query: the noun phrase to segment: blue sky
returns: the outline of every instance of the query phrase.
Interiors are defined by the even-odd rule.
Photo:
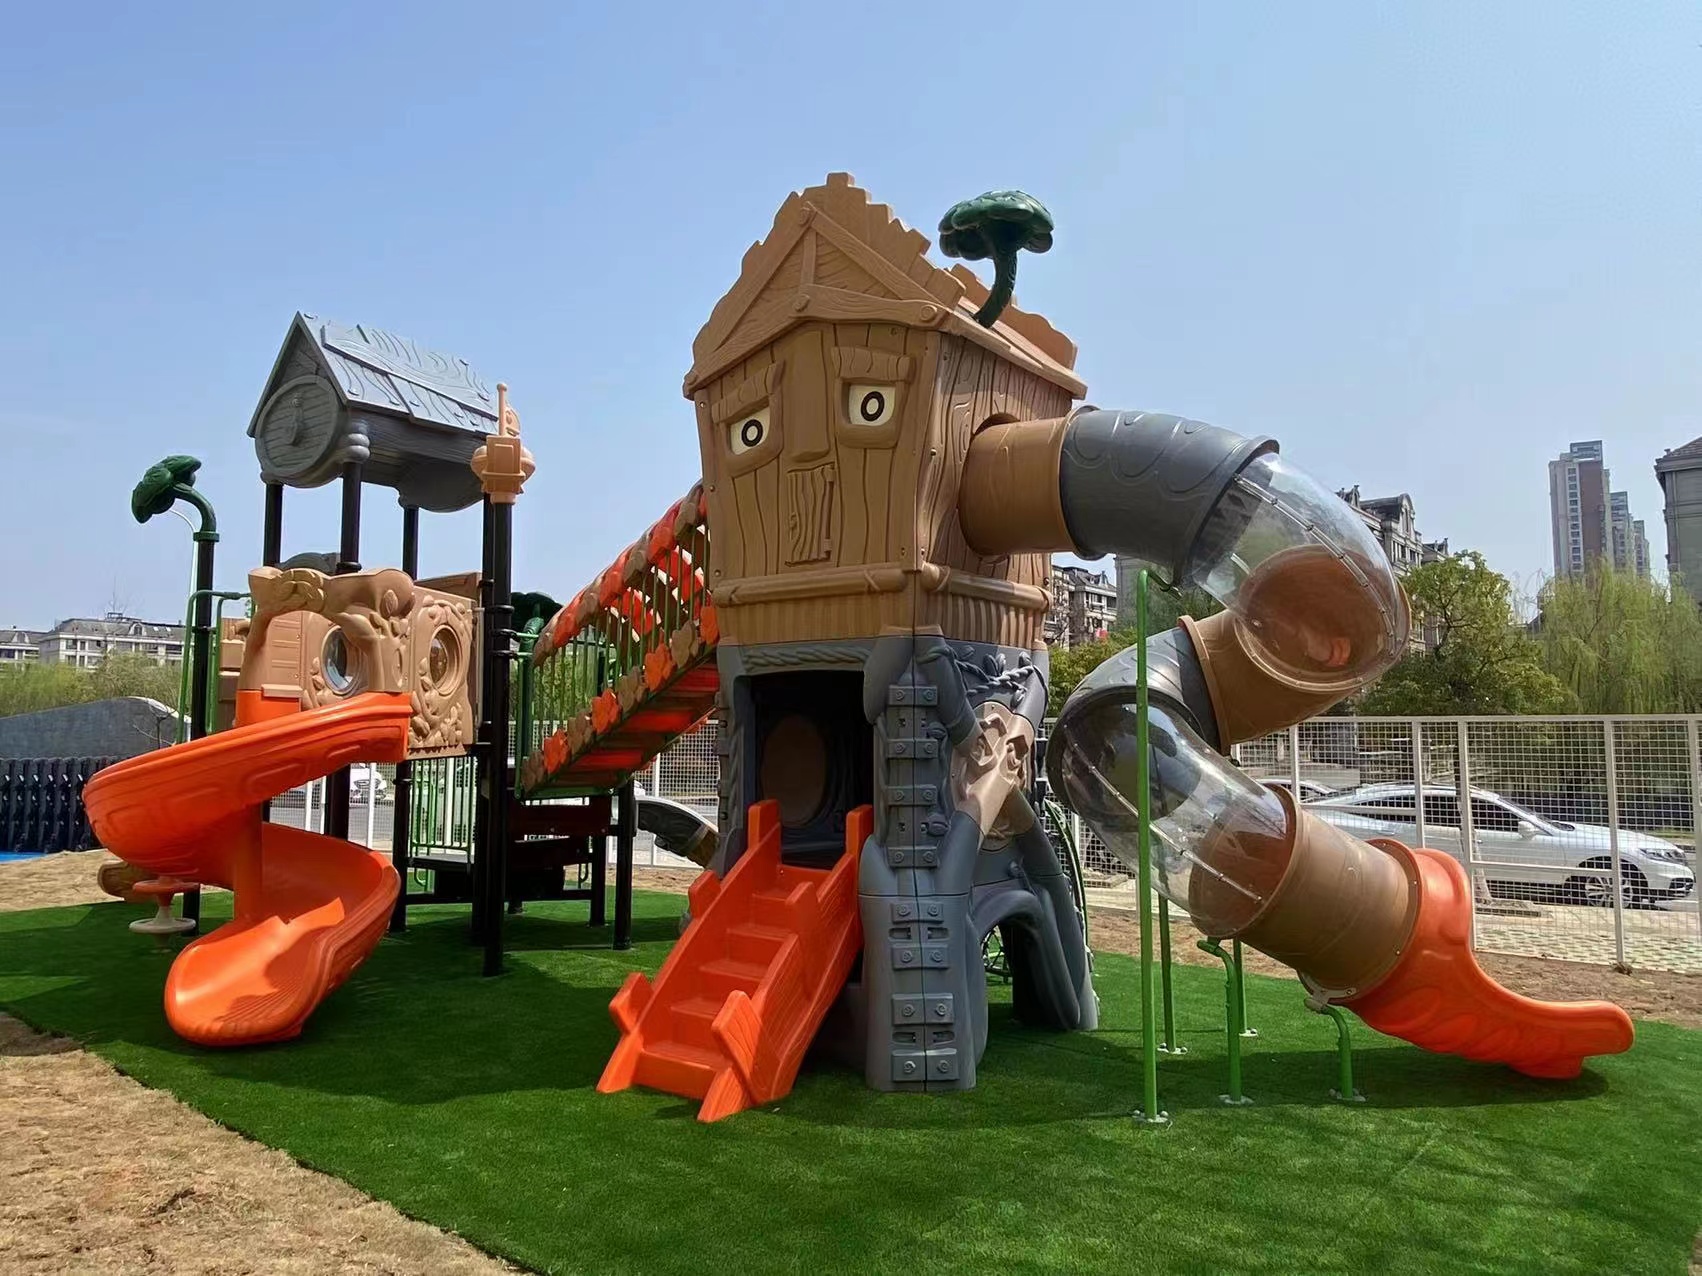
[[[1094,403],[1174,411],[1283,440],[1285,454],[1332,485],[1413,494],[1424,534],[1477,549],[1527,585],[1550,562],[1545,461],[1573,439],[1604,437],[1609,464],[1664,553],[1654,457],[1702,432],[1702,128],[1698,112],[1702,19],[1689,4],[1435,4],[923,6],[441,4],[17,6],[0,50],[0,340],[9,376],[0,404],[0,497],[18,554],[0,581],[0,624],[40,625],[113,602],[161,619],[181,614],[188,536],[175,519],[134,526],[127,492],[148,463],[174,451],[198,454],[225,533],[220,580],[234,585],[258,558],[262,494],[246,423],[295,309],[394,329],[509,383],[540,468],[518,513],[516,585],[568,597],[697,476],[692,416],[679,391],[694,334],[787,193],[841,168],[924,232],[952,202],[992,187],[1021,186],[1048,202],[1059,224],[1053,253],[1024,261],[1018,295],[1076,339]],[[334,548],[336,495],[330,488],[287,498],[285,552]],[[424,571],[477,566],[477,514],[425,520]],[[388,492],[369,491],[364,561],[396,561],[399,515]]]

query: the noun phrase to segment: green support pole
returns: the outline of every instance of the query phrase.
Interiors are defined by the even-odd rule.
[[[1259,1034],[1257,1029],[1249,1026],[1246,1021],[1246,1006],[1245,977],[1242,942],[1237,939],[1232,942],[1232,950],[1238,1002],[1240,1011],[1239,1035],[1245,1038],[1257,1038]]]
[[[1160,949],[1160,967],[1163,1020],[1163,1040],[1159,1048],[1161,1052],[1173,1055],[1187,1054],[1187,1046],[1176,1043],[1174,1021],[1174,1004],[1172,978],[1172,942],[1169,901],[1161,895],[1158,902]]]
[[[1330,1092],[1331,1097],[1341,1102],[1354,1103],[1366,1103],[1366,1096],[1354,1085],[1351,1033],[1351,1024],[1345,1012],[1329,1002],[1307,997],[1306,1006],[1315,1012],[1328,1015],[1334,1021],[1337,1033],[1338,1083]]]
[[[1228,1057],[1228,1093],[1220,1096],[1220,1101],[1227,1105],[1240,1106],[1251,1104],[1252,1100],[1243,1094],[1241,1071],[1241,1026],[1243,1013],[1234,958],[1214,939],[1208,938],[1198,941],[1197,948],[1219,958],[1225,966],[1226,1034]]]
[[[1137,1123],[1160,1126],[1169,1124],[1169,1116],[1159,1108],[1157,1085],[1157,1026],[1154,1021],[1153,958],[1151,936],[1152,895],[1150,829],[1150,778],[1148,720],[1148,676],[1146,648],[1148,573],[1142,568],[1136,579],[1137,705],[1137,829],[1141,1011],[1142,1033],[1142,1107],[1133,1115]]]

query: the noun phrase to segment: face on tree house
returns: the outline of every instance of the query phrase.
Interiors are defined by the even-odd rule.
[[[984,558],[966,544],[957,515],[958,483],[971,436],[989,422],[1062,418],[1084,389],[1070,369],[1075,348],[1040,317],[1011,308],[989,329],[971,317],[987,291],[966,268],[948,272],[927,261],[925,240],[840,174],[785,201],[767,238],[747,252],[739,279],[698,335],[685,389],[695,406],[714,551],[712,584],[724,645],[871,638],[893,630],[936,629],[952,639],[1039,648],[1050,562],[1043,553]]]

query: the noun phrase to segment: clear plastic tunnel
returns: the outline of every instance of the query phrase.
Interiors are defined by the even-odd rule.
[[[1417,904],[1406,859],[1372,847],[1296,808],[1292,799],[1249,778],[1159,704],[1148,707],[1149,780],[1152,806],[1151,858],[1154,886],[1209,936],[1237,937],[1306,974],[1316,985],[1344,995],[1371,987],[1395,963]],[[1138,865],[1138,708],[1133,700],[1101,702],[1061,722],[1051,742],[1065,799],[1098,833],[1112,853],[1131,866]]]
[[[1257,457],[1236,474],[1201,528],[1189,558],[1186,583],[1202,587],[1234,614],[1247,657],[1267,673],[1292,686],[1313,691],[1350,691],[1375,678],[1401,657],[1408,639],[1410,609],[1386,557],[1354,508],[1272,452]]]

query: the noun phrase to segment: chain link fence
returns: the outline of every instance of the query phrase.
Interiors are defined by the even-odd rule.
[[[1697,717],[1538,717],[1386,719],[1320,718],[1233,748],[1232,757],[1251,778],[1294,792],[1310,812],[1362,838],[1386,837],[1451,853],[1466,868],[1474,887],[1473,942],[1483,951],[1702,974],[1702,903],[1695,886],[1702,776]],[[472,763],[463,757],[415,765],[415,841],[421,849],[465,846],[470,835]],[[641,789],[716,818],[719,727],[711,720],[681,738],[637,777]],[[390,847],[395,815],[394,766],[356,766],[352,788],[351,838],[376,850]],[[1076,815],[1067,814],[1093,898],[1100,904],[1133,903],[1133,875]],[[273,820],[322,832],[325,783],[320,781],[274,800]],[[641,832],[636,851],[639,865],[691,869],[696,866],[660,850]]]
[[[1254,779],[1293,791],[1312,813],[1362,838],[1385,837],[1442,850],[1460,861],[1474,883],[1473,943],[1483,951],[1702,974],[1702,903],[1695,888],[1699,790],[1698,718],[1652,716],[1635,718],[1517,717],[1442,719],[1318,719],[1234,748],[1235,761]]]

